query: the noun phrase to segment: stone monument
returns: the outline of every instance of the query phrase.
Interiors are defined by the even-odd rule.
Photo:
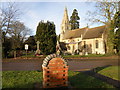
[[[35,55],[39,55],[40,53],[39,44],[41,43],[39,41],[35,42],[37,43],[37,49],[35,53]]]

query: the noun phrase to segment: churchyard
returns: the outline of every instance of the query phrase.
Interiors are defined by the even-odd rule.
[[[43,3],[39,2],[39,4],[35,2],[29,3],[24,3],[24,5],[20,3],[6,2],[0,4],[4,6],[0,8],[1,13],[0,20],[0,28],[2,36],[0,40],[0,52],[2,60],[0,63],[2,63],[2,88],[5,89],[13,88],[16,89],[20,88],[21,89],[32,89],[34,90],[39,89],[58,88],[63,89],[61,88],[70,89],[95,88],[110,89],[108,88],[119,89],[120,87],[120,71],[119,73],[120,65],[119,66],[120,58],[120,22],[119,24],[120,18],[120,2],[116,3],[109,2],[105,1],[106,2],[96,2],[96,4],[91,3],[92,7],[86,3],[82,6],[81,2],[75,10],[69,3],[68,6],[64,8],[64,13],[59,13],[63,10],[64,3],[59,4],[57,3],[51,3],[47,2],[43,4]],[[26,15],[22,17],[20,16],[21,12],[21,6],[26,9],[26,11],[22,10]],[[72,15],[69,18],[69,11],[73,9]],[[92,10],[90,12],[85,8],[89,8]],[[86,16],[88,12],[91,13],[89,16],[90,17]],[[27,7],[31,9],[27,13]],[[70,3],[76,6],[77,3]],[[50,3],[50,8],[46,8]],[[16,4],[20,4],[20,8],[16,6],[19,6]],[[78,12],[81,12],[80,17]],[[61,24],[57,21],[61,21],[62,20]],[[82,10],[85,10],[84,14]],[[48,21],[52,19],[54,21]],[[94,23],[94,25],[88,23]],[[85,24],[87,26],[81,26]],[[57,27],[60,26],[60,29]]]

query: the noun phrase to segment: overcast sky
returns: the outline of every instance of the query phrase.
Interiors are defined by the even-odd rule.
[[[38,23],[42,20],[46,21],[48,20],[54,22],[56,26],[56,31],[57,35],[60,34],[60,25],[62,21],[64,10],[65,6],[66,6],[68,10],[68,15],[70,19],[71,14],[72,16],[73,9],[77,9],[80,19],[80,28],[86,27],[88,22],[84,19],[88,17],[87,16],[86,13],[87,15],[88,9],[89,11],[93,11],[96,9],[94,8],[95,2],[19,2],[19,7],[21,7],[22,14],[20,18],[22,22],[24,22],[25,25],[32,30],[31,35],[35,35],[36,34],[36,30]],[[95,27],[100,25],[97,24],[93,24],[95,25],[90,25],[90,27]]]

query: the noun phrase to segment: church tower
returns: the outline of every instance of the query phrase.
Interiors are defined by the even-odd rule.
[[[67,8],[65,7],[63,19],[61,25],[60,40],[62,42],[64,35],[64,33],[68,30],[70,30],[70,25],[68,15]]]

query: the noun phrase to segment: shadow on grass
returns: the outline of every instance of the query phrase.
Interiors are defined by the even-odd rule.
[[[98,67],[93,69],[92,71],[96,73],[110,66],[113,66],[111,65],[105,65],[107,66]]]
[[[92,70],[88,71],[81,72],[84,73],[86,75],[92,76],[92,77],[96,78],[97,81],[97,79],[103,81],[101,84],[100,85],[104,87],[104,85],[107,86],[108,86],[108,85],[104,83],[103,82],[109,83],[107,84],[114,86],[116,88],[120,88],[120,81],[116,80],[113,79],[106,76],[102,75],[98,73],[99,71],[103,70],[103,69],[108,67],[112,65],[106,65],[108,66],[98,67]],[[100,82],[96,83],[99,84],[99,83]],[[93,81],[95,80],[94,78]],[[88,82],[89,82],[89,81],[88,80]],[[102,84],[103,83],[103,86]],[[110,87],[111,87],[112,86],[110,86]]]
[[[77,74],[75,75],[76,72],[74,72],[74,74],[71,75],[71,71],[69,74],[69,81],[72,87],[77,88],[113,88],[113,86],[108,84],[104,82],[89,75],[84,74],[84,72],[77,72]]]

